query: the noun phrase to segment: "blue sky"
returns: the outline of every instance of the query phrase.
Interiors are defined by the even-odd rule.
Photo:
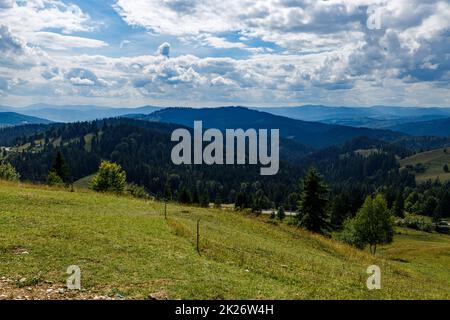
[[[115,106],[161,105],[168,106],[204,106],[237,105],[265,106],[315,104],[359,106],[381,105],[426,106],[450,106],[450,5],[448,1],[387,0],[323,0],[106,0],[102,1],[64,0],[0,0],[0,105],[20,106],[41,102],[56,104],[93,104]]]

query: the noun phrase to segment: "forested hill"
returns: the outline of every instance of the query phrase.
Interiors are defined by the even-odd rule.
[[[376,139],[391,141],[399,138],[405,135],[387,130],[381,130],[362,128],[358,128],[297,120],[241,107],[224,107],[222,108],[204,108],[200,109],[184,108],[169,108],[160,110],[148,115],[131,115],[132,118],[144,120],[180,124],[186,126],[192,127],[195,120],[202,120],[204,128],[217,128],[222,130],[229,128],[238,128],[247,129],[251,128],[260,129],[280,129],[280,136],[292,139],[301,144],[316,148],[320,148],[343,143],[357,137],[364,136]]]
[[[19,125],[24,124],[47,124],[52,122],[49,120],[32,116],[25,115],[14,112],[0,112],[0,127],[11,126]]]
[[[277,192],[279,199],[292,185],[293,181],[298,181],[302,172],[294,163],[312,150],[289,140],[281,140],[280,158],[281,156],[280,173],[274,177],[260,177],[259,165],[235,166],[215,166],[174,166],[171,161],[171,151],[174,144],[171,140],[171,132],[181,125],[175,125],[127,119],[109,119],[97,121],[50,126],[48,131],[36,133],[30,137],[16,139],[16,147],[11,147],[5,156],[19,171],[23,179],[35,181],[45,181],[57,150],[61,150],[70,168],[72,179],[76,180],[96,172],[101,159],[106,159],[119,163],[126,170],[128,181],[145,186],[150,193],[160,195],[167,190],[175,198],[178,191],[183,187],[205,193],[213,201],[219,194],[223,201],[231,201],[233,196],[240,187],[242,182],[264,181],[268,193],[272,196]]]
[[[180,192],[187,190],[193,202],[200,202],[200,196],[214,202],[233,203],[239,194],[249,195],[248,203],[254,203],[253,197],[257,197],[261,207],[267,208],[291,202],[290,206],[296,206],[296,194],[299,190],[299,180],[310,166],[316,166],[324,175],[326,180],[332,188],[339,186],[342,191],[354,186],[358,188],[349,193],[356,197],[355,208],[360,204],[366,194],[385,184],[414,184],[413,177],[399,174],[399,166],[396,159],[410,154],[409,149],[386,142],[365,138],[358,138],[343,145],[330,147],[321,151],[314,152],[290,140],[281,140],[280,161],[280,172],[274,176],[260,176],[260,165],[232,166],[176,166],[172,164],[170,154],[174,143],[170,141],[171,132],[181,126],[169,124],[128,119],[109,119],[90,122],[50,125],[47,131],[39,132],[30,137],[18,138],[15,146],[2,153],[17,168],[23,180],[39,181],[45,182],[57,150],[61,151],[70,169],[70,174],[73,181],[95,173],[101,160],[106,159],[120,164],[127,173],[127,181],[144,186],[151,194],[178,199]]]

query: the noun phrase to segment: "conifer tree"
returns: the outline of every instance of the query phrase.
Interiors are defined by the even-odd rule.
[[[318,233],[323,233],[329,228],[328,213],[328,188],[322,177],[315,168],[311,168],[307,173],[304,179],[301,183],[301,187],[302,191],[300,196],[299,209],[297,216],[298,225],[305,228],[310,231]]]

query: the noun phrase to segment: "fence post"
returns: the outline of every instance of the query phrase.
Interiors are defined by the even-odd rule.
[[[197,222],[197,236],[196,241],[197,239],[196,243],[197,245],[196,244],[198,254],[201,255],[200,250],[199,244],[200,236],[199,231],[200,219],[198,219]]]
[[[164,204],[164,215],[166,221],[167,219],[167,199],[165,199]]]

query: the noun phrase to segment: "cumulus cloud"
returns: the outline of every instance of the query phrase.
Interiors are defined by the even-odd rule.
[[[69,70],[69,71],[65,73],[65,79],[66,79],[72,84],[76,86],[93,86],[95,85],[102,86],[106,85],[106,82],[98,78],[96,74],[90,70],[82,68],[74,68]]]
[[[36,64],[39,63],[39,58],[44,55],[40,50],[28,46],[23,39],[17,37],[12,34],[7,26],[1,25],[0,28],[0,66],[3,66],[15,68],[27,68]]]
[[[222,102],[251,103],[274,103],[317,102],[327,104],[380,104],[384,103],[407,104],[450,104],[447,90],[450,84],[450,3],[440,0],[393,0],[330,0],[326,1],[296,0],[137,0],[131,1],[117,0],[113,7],[126,23],[139,28],[164,43],[143,48],[152,54],[122,57],[116,52],[111,56],[83,52],[80,48],[104,48],[108,43],[81,35],[97,30],[99,24],[77,6],[63,1],[35,0],[21,1],[19,6],[12,1],[0,0],[0,22],[8,27],[0,29],[0,70],[4,79],[13,79],[18,73],[29,93],[53,92],[58,96],[122,99],[126,101],[150,98],[156,101],[187,101],[192,103],[216,99]],[[374,18],[375,11],[380,19],[380,29],[368,28],[367,18]],[[6,85],[3,80],[3,93],[26,88],[24,84]],[[139,37],[131,37],[117,44],[121,49],[132,40],[134,48],[139,46]],[[178,56],[172,52],[169,42],[177,47]],[[376,6],[376,11],[368,10],[369,6]],[[25,19],[30,22],[25,25],[19,22]]]
[[[170,44],[166,42],[165,42],[158,47],[157,52],[159,55],[164,56],[168,58],[169,58],[170,52]]]
[[[86,32],[94,30],[97,26],[77,5],[71,4],[67,4],[59,0],[34,0],[20,1],[20,5],[14,5],[15,1],[2,0],[0,3],[0,19],[1,23],[7,26],[16,35],[28,43],[37,46],[55,49],[63,49],[69,47],[99,47],[105,45],[102,41],[91,39],[87,39],[80,37],[69,37],[68,35],[75,32]],[[51,32],[48,30],[54,30],[59,32]]]

